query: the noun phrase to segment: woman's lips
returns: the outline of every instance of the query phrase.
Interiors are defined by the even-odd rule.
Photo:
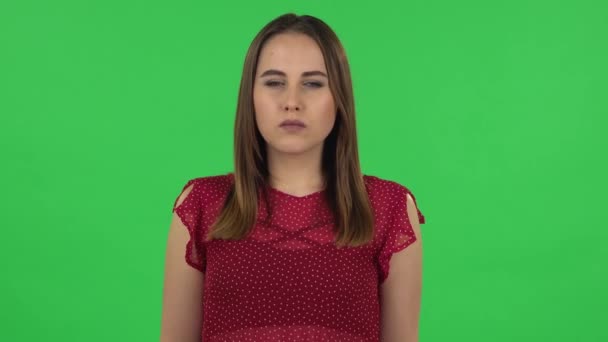
[[[284,120],[280,125],[281,127],[288,126],[298,126],[303,128],[307,126],[301,121],[299,120]]]
[[[281,128],[289,132],[297,132],[304,129],[306,126],[302,121],[296,120],[284,120],[280,125]]]
[[[281,125],[280,127],[284,130],[288,132],[297,132],[305,129],[305,127],[300,125],[288,124],[286,125]]]

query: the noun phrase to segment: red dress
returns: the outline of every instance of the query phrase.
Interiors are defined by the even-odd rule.
[[[187,182],[184,189],[193,184],[192,190],[179,206],[173,208],[189,231],[190,239],[186,247],[185,259],[188,264],[204,273],[202,340],[206,342],[234,341],[245,342],[272,341],[375,341],[380,341],[380,285],[388,275],[389,261],[392,254],[405,248],[416,240],[406,209],[406,192],[414,197],[408,189],[398,183],[367,175],[363,177],[373,208],[375,224],[374,240],[368,245],[338,249],[333,245],[332,216],[321,190],[300,198],[269,187],[268,202],[273,209],[271,216],[267,214],[265,200],[260,201],[257,221],[252,234],[245,240],[214,240],[203,243],[202,238],[218,214],[233,182],[233,173],[224,175],[196,178]],[[424,216],[418,211],[419,222],[424,224]]]

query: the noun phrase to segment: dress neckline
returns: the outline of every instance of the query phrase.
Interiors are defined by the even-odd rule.
[[[298,196],[291,194],[287,193],[283,191],[273,187],[268,184],[265,184],[266,189],[268,189],[268,192],[272,194],[276,197],[282,199],[288,199],[296,201],[299,201],[311,199],[315,199],[324,196],[327,189],[326,187],[321,190],[316,191],[302,196]],[[233,182],[234,180],[234,172],[231,172],[227,174]]]
[[[266,186],[270,193],[274,194],[274,195],[284,199],[289,199],[297,201],[300,201],[310,199],[317,198],[321,196],[325,193],[326,189],[319,190],[311,193],[300,196],[295,195],[287,193],[283,191],[273,187],[269,185],[266,185]]]

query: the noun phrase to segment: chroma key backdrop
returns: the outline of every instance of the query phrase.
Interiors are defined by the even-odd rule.
[[[608,4],[599,0],[326,1],[235,1],[27,0],[0,2],[0,226],[0,341],[158,341],[165,247],[173,203],[187,179],[232,172],[232,137],[237,94],[245,53],[256,32],[268,21],[286,12],[316,15],[336,30],[347,52],[353,76],[361,163],[364,173],[394,180],[410,188],[428,222],[422,226],[424,270],[420,324],[420,342],[608,341],[607,225]]]

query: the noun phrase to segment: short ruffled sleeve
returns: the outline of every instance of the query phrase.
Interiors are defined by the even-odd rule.
[[[392,192],[390,201],[391,207],[389,215],[384,230],[384,234],[378,255],[379,275],[381,284],[388,276],[390,259],[393,254],[406,248],[417,240],[411,224],[409,215],[407,209],[407,199],[406,195],[410,194],[416,205],[419,222],[421,224],[425,223],[425,218],[419,209],[414,196],[407,188],[399,184],[395,183],[395,188]]]
[[[185,258],[186,262],[191,266],[203,272],[205,271],[205,264],[206,256],[202,233],[202,208],[201,191],[199,183],[195,178],[186,183],[178,197],[177,197],[173,206],[173,212],[177,214],[185,226],[188,230],[190,238],[186,245]],[[177,206],[178,201],[181,195],[192,184],[192,188],[184,200]]]

